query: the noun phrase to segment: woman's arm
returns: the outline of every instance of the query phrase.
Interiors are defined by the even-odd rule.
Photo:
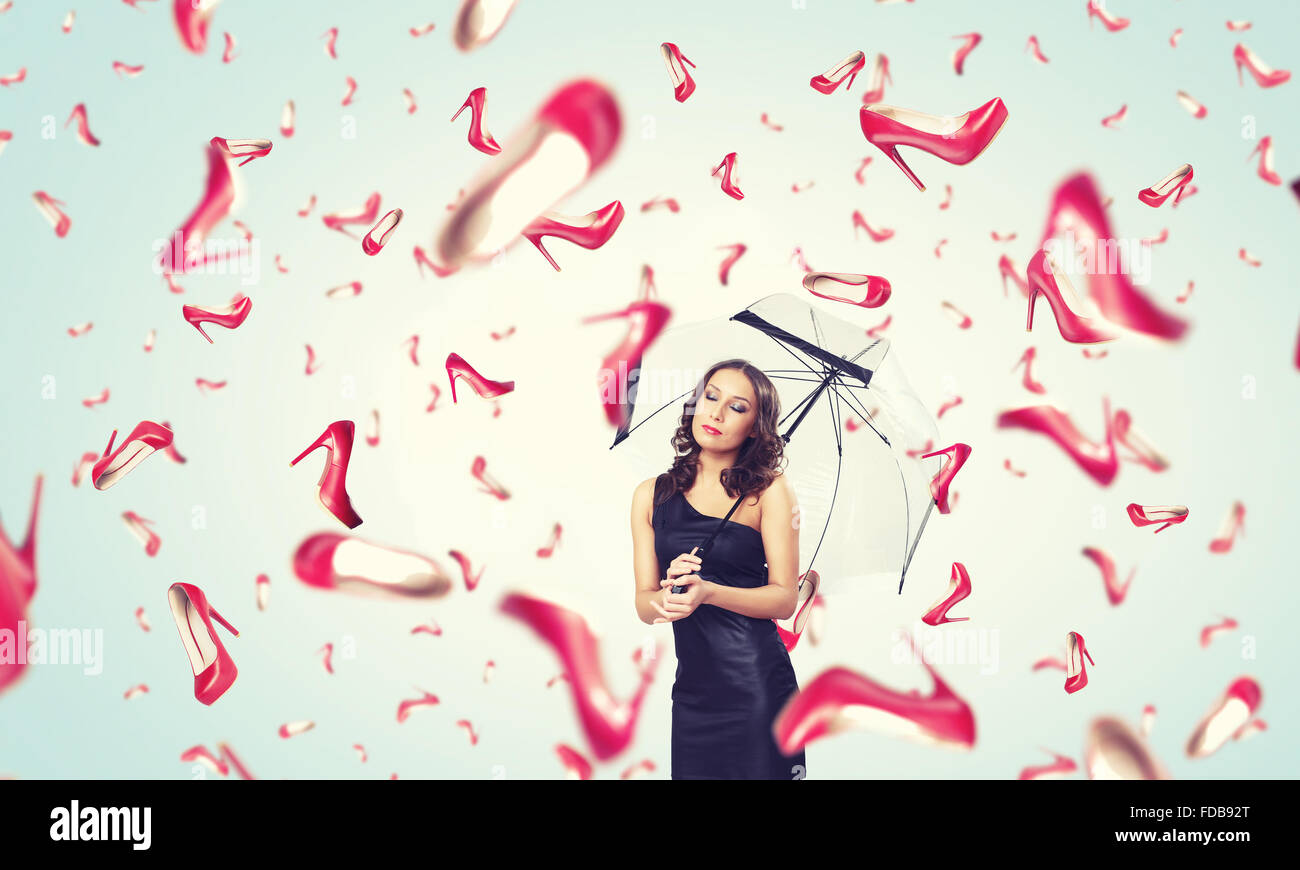
[[[702,582],[704,590],[702,602],[754,618],[785,619],[793,615],[795,599],[781,587],[771,583],[757,588],[741,588],[722,585],[706,580]]]
[[[798,526],[793,520],[797,513],[797,503],[792,488],[784,475],[779,475],[760,498],[760,529],[768,565],[768,584],[755,588],[741,588],[722,585],[707,581],[703,583],[703,602],[754,618],[787,619],[793,615],[797,602],[798,561]],[[704,561],[707,571],[707,557]]]
[[[655,478],[650,478],[637,486],[633,496],[631,512],[631,527],[634,555],[635,592],[634,603],[638,618],[646,624],[653,624],[654,619],[661,615],[652,605],[651,600],[660,600],[664,594],[660,584],[659,565],[654,544],[654,531],[649,519],[651,515]]]

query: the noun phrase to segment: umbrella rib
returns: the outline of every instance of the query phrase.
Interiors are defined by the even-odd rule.
[[[763,334],[788,353],[797,361],[804,365],[806,369],[814,374],[818,374],[815,369],[796,354],[790,346],[763,330]]]
[[[785,343],[765,331],[763,334],[792,356],[806,368],[816,377],[818,382],[824,379],[824,375],[819,375],[815,368],[797,355],[792,348]],[[782,424],[811,398],[815,392],[804,397],[797,405],[784,415],[778,423],[778,426]]]
[[[826,520],[813,552],[813,558],[809,559],[809,571],[813,566],[817,555],[822,549],[822,541],[826,540],[827,529],[831,528],[831,517],[835,512],[835,497],[840,491],[840,473],[844,465],[844,438],[840,432],[840,393],[832,385],[831,392],[835,397],[835,401],[826,403],[827,409],[831,414],[831,427],[835,435],[835,485],[831,490],[831,510],[827,511]],[[833,380],[840,380],[838,375]]]
[[[900,575],[900,581],[898,593],[901,595],[902,587],[905,579],[906,573],[924,530],[935,504],[932,498],[927,505],[926,511],[921,522],[916,538],[909,551]],[[910,503],[908,503],[909,525],[910,527]]]
[[[611,450],[640,427],[666,408],[673,404],[689,393],[693,392],[694,387],[690,387],[678,396],[666,402],[653,412],[652,412],[634,426],[630,428],[620,441],[610,447]]]
[[[832,417],[832,428],[834,432],[837,450],[837,463],[835,480],[830,500],[830,509],[827,513],[827,517],[812,556],[804,573],[811,570],[821,546],[827,533],[835,505],[835,499],[837,495],[843,460],[843,443],[837,413],[837,402],[832,402],[828,400],[827,405]],[[838,399],[838,392],[832,387],[832,391]]]
[[[795,375],[777,375],[777,372],[789,371],[793,373],[794,369],[763,368],[763,373],[769,377],[773,378],[780,381],[819,381],[823,379],[815,375],[812,377],[799,377]]]
[[[820,382],[821,376],[804,377],[800,377],[792,375],[775,374],[773,370],[765,370],[763,371],[771,378],[777,380],[784,380],[804,382]]]
[[[905,522],[903,546],[907,553],[900,575],[899,595],[901,592],[907,569],[914,554],[924,528],[930,514],[929,507],[918,531],[916,539],[908,549],[908,541],[910,537],[910,502],[907,496],[907,490],[906,479],[897,456],[891,448],[890,455],[894,460],[900,476],[900,485],[904,494]],[[837,400],[846,398],[836,389],[832,388]],[[886,437],[872,426],[871,426],[888,446],[889,442]],[[870,417],[863,414],[864,420],[870,425]],[[838,424],[836,430],[838,434]],[[839,438],[837,433],[837,443]]]
[[[832,388],[838,398],[844,399],[858,413],[869,428],[871,428],[886,445],[892,445],[888,438],[875,427],[870,414],[866,413],[865,408],[856,404],[857,396],[851,393],[843,394],[833,385]],[[844,384],[837,376],[836,382],[850,389],[849,385]]]

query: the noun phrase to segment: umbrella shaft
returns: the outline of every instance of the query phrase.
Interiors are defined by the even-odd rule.
[[[833,377],[838,373],[838,369],[831,369],[817,388],[807,399],[799,415],[784,434],[783,439],[788,443],[793,433],[813,407],[821,393],[825,391]]]

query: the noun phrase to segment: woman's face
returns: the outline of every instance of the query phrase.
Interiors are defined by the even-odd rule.
[[[753,387],[748,378],[740,370],[723,368],[717,371],[709,378],[697,403],[692,425],[692,432],[696,441],[702,448],[723,451],[739,449],[750,435],[757,418],[757,409]]]

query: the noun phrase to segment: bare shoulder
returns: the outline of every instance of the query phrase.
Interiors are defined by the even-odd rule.
[[[634,491],[632,502],[632,508],[634,516],[639,513],[647,518],[647,523],[652,511],[654,491],[657,478],[651,477],[638,484]]]
[[[794,489],[788,478],[784,473],[779,473],[760,496],[759,503],[761,512],[765,513],[770,511],[784,515],[788,515],[796,504]]]

